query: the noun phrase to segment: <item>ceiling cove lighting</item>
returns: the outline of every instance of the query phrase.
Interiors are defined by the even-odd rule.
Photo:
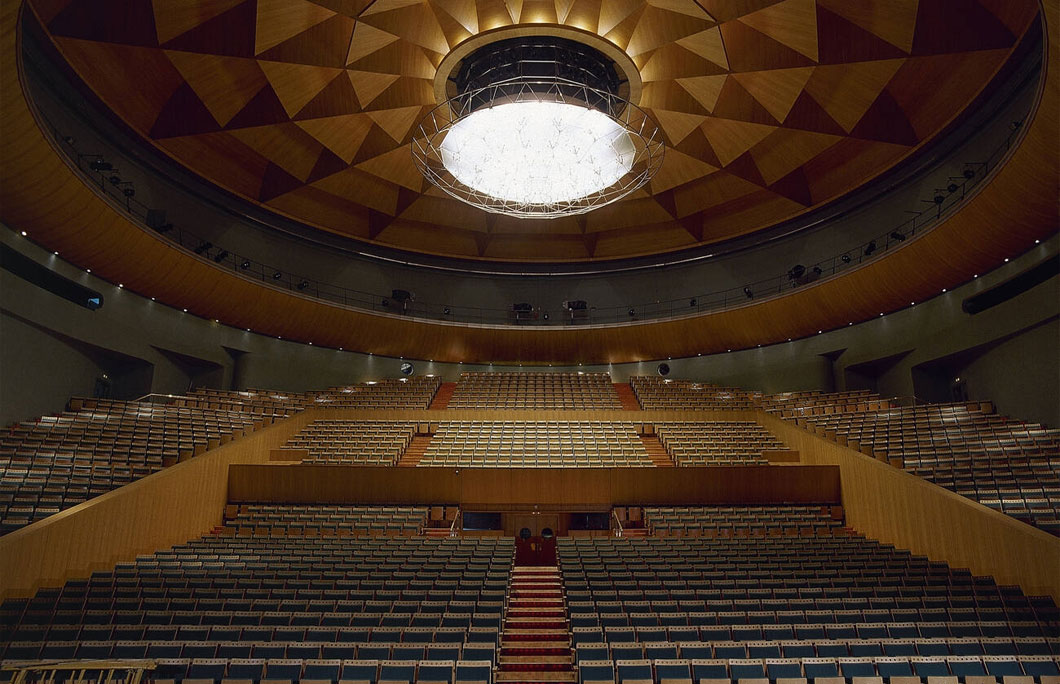
[[[661,165],[665,147],[658,127],[645,112],[623,97],[629,85],[618,77],[613,63],[597,50],[568,39],[548,36],[512,38],[483,46],[464,59],[450,85],[455,95],[430,112],[421,122],[412,140],[412,156],[424,177],[450,195],[487,211],[522,218],[552,218],[584,213],[617,200],[647,183]]]

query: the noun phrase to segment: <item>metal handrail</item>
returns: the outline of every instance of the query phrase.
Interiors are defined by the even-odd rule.
[[[138,200],[131,182],[123,181],[115,168],[98,168],[105,155],[81,152],[74,138],[63,134],[39,108],[33,108],[39,122],[49,130],[57,148],[95,191],[139,224],[171,242],[190,255],[270,287],[364,311],[398,315],[414,319],[521,327],[616,324],[680,318],[742,306],[753,300],[771,299],[872,261],[916,239],[959,207],[974,189],[999,166],[1023,131],[1022,122],[1014,122],[1004,141],[984,161],[966,164],[963,177],[949,179],[946,188],[937,190],[931,200],[920,200],[931,206],[908,211],[911,218],[846,251],[787,272],[734,287],[671,299],[589,308],[586,316],[571,317],[559,307],[553,310],[537,307],[528,313],[505,308],[478,307],[423,301],[395,301],[391,295],[368,292],[316,280],[312,277],[293,274],[237,254],[182,227],[171,224],[148,226],[149,207]]]

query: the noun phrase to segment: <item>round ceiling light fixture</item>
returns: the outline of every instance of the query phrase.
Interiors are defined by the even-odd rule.
[[[629,85],[618,77],[614,63],[594,48],[557,36],[516,37],[485,45],[464,58],[452,82],[457,93],[430,112],[421,122],[412,141],[412,155],[423,176],[451,196],[488,211],[523,218],[551,218],[584,213],[617,200],[647,183],[662,164],[664,146],[658,126],[645,112],[625,98]]]

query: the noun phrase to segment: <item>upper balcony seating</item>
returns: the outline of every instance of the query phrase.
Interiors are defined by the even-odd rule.
[[[307,450],[310,456],[302,460],[303,463],[393,466],[411,442],[415,434],[416,425],[410,423],[378,421],[316,420],[309,424],[286,442],[283,448]]]
[[[580,410],[602,409],[617,410],[623,408],[608,373],[545,373],[517,372],[489,373],[470,372],[462,374],[448,403],[449,409]]]
[[[749,421],[719,421],[715,422],[688,422],[656,423],[655,432],[660,441],[679,466],[724,465],[759,465],[768,464],[768,460],[763,456],[763,451],[786,449],[782,442],[757,423]]]
[[[632,423],[604,421],[449,421],[439,423],[435,435],[418,466],[498,467],[596,467],[651,466],[652,462]]]
[[[721,387],[704,383],[681,380],[664,379],[656,376],[632,376],[630,380],[630,384],[644,410],[750,410],[755,408],[761,396],[761,392],[753,392],[737,388]]]
[[[0,441],[0,534],[7,533],[155,472],[184,458],[190,457],[274,421],[273,417],[255,413],[142,402],[87,399],[73,399],[70,410],[56,416],[46,416],[12,425]]]
[[[826,436],[886,459],[912,473],[986,505],[1035,525],[1054,534],[1060,534],[1060,431],[1018,421],[993,413],[990,405],[977,402],[902,407],[805,416],[797,419],[800,423]]]
[[[375,410],[382,409],[407,410],[427,409],[441,384],[441,378],[427,376],[418,376],[410,378],[387,379],[331,388],[326,390],[307,393],[306,407],[325,408]]]

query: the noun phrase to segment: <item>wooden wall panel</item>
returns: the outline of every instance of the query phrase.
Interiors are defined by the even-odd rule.
[[[637,411],[619,410],[499,410],[458,409],[426,410],[411,409],[405,410],[315,409],[306,412],[315,419],[344,420],[377,420],[438,423],[444,421],[626,421],[640,424],[671,421],[756,421],[758,413],[754,410],[718,411],[688,411],[666,410]]]
[[[304,502],[401,504],[424,503],[465,504],[477,510],[499,510],[537,505],[570,510],[625,504],[671,504],[805,502],[839,502],[839,471],[833,466],[780,466],[688,468],[568,468],[546,469],[522,468],[394,468],[311,465],[248,464],[232,466],[229,476],[229,500],[252,502]]]
[[[40,587],[59,586],[68,579],[88,576],[92,571],[110,568],[115,562],[132,560],[139,554],[150,553],[199,536],[220,523],[227,498],[227,479],[230,465],[266,461],[270,450],[282,444],[306,423],[306,417],[299,415],[285,420],[76,506],[0,538],[0,599],[30,596]]]
[[[1060,539],[871,457],[813,434],[791,423],[763,413],[760,422],[786,443],[800,451],[804,463],[838,466],[841,474],[842,500],[848,524],[864,535],[957,567],[969,568],[975,575],[992,575],[1001,585],[1018,584],[1027,595],[1049,595],[1060,604]]]
[[[733,310],[672,320],[589,327],[502,328],[447,322],[431,322],[357,311],[277,289],[245,278],[173,246],[163,238],[132,223],[88,189],[57,154],[36,125],[22,91],[12,86],[19,80],[16,43],[18,12],[24,3],[8,2],[0,6],[0,80],[11,85],[0,100],[0,158],[20,162],[0,165],[0,219],[16,230],[29,230],[32,239],[113,282],[123,282],[129,290],[157,297],[158,301],[228,325],[317,345],[405,358],[503,363],[617,363],[722,352],[801,337],[872,318],[936,294],[1000,264],[1004,257],[1020,253],[1057,230],[1056,191],[1060,160],[1055,153],[1060,107],[1057,69],[1048,69],[1040,106],[1010,160],[957,212],[931,232],[909,240],[882,259],[773,299],[755,299]],[[1057,3],[1045,3],[1049,54],[1057,54]]]

